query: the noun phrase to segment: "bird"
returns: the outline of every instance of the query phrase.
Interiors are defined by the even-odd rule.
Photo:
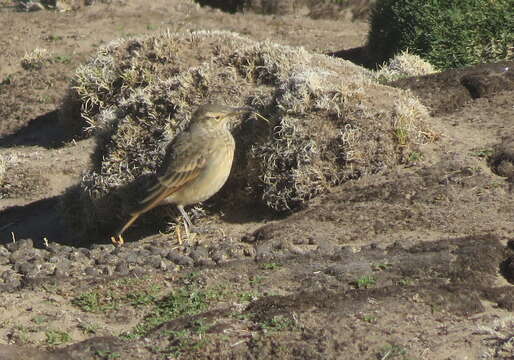
[[[111,239],[114,244],[121,246],[124,242],[122,234],[143,214],[165,202],[176,205],[185,221],[186,236],[189,236],[189,229],[193,227],[192,223],[184,208],[185,206],[195,204],[206,200],[218,192],[228,179],[234,158],[235,141],[230,131],[229,120],[253,110],[249,107],[234,107],[218,104],[208,103],[198,107],[192,116],[189,124],[182,132],[178,134],[168,146],[156,183],[144,189],[144,197],[137,205],[130,218]]]

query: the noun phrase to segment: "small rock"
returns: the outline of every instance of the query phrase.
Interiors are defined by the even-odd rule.
[[[337,247],[334,243],[324,240],[326,241],[320,241],[318,245],[317,251],[322,255],[333,255],[336,253]]]
[[[54,270],[53,275],[60,278],[65,277],[68,275],[66,271],[62,268],[60,267],[56,267]]]
[[[218,264],[222,263],[227,262],[229,258],[227,254],[223,251],[216,251],[211,257],[211,258],[214,262]]]
[[[10,281],[0,285],[0,291],[3,292],[13,292],[17,290],[21,285],[21,281],[17,279],[12,279]]]
[[[145,271],[143,268],[139,266],[135,266],[131,271],[131,275],[132,274],[135,276],[140,276],[138,277],[144,276],[146,272]]]
[[[140,265],[145,265],[147,262],[147,258],[151,255],[149,251],[143,249],[137,252],[137,259],[136,263]]]
[[[126,261],[122,261],[118,263],[115,268],[115,272],[119,274],[120,275],[128,275],[130,270],[127,262]]]
[[[84,268],[84,273],[89,276],[97,276],[101,274],[101,272],[98,268],[89,266],[91,267]]]
[[[41,265],[40,272],[45,274],[46,275],[54,274],[56,266],[47,262],[46,262]]]
[[[12,280],[12,279],[17,277],[16,272],[13,272],[15,271],[9,269],[9,270],[4,271],[1,275],[0,278],[6,283]]]
[[[123,256],[119,256],[122,257],[127,263],[131,264],[133,264],[137,263],[139,256],[138,258],[138,254],[132,251]]]
[[[33,277],[39,272],[40,266],[40,265],[35,264],[27,262],[17,262],[14,266],[15,271],[26,276]]]
[[[103,270],[103,273],[108,276],[112,276],[114,273],[114,266],[106,265]]]
[[[50,252],[54,254],[65,254],[73,251],[73,248],[68,246],[62,245],[58,243],[53,242],[51,243],[50,243],[46,249]]]
[[[5,247],[4,246],[0,246],[0,257],[4,256],[8,256],[10,255],[10,251]]]
[[[95,261],[96,264],[99,265],[111,265],[113,266],[117,264],[119,259],[118,258],[118,257],[108,254],[107,255],[98,257]]]
[[[84,255],[84,256],[89,257],[90,253],[90,250],[86,248],[79,248],[78,251]]]
[[[161,263],[161,257],[157,255],[155,255],[148,257],[146,260],[146,264],[155,268],[159,268]]]
[[[267,260],[273,257],[273,253],[272,246],[269,242],[263,242],[256,247],[256,252],[255,257],[257,261],[260,261]]]
[[[215,263],[212,259],[208,258],[202,258],[195,262],[196,265],[199,266],[211,266],[215,265]]]
[[[0,265],[5,265],[9,263],[10,261],[10,253],[5,247],[1,246],[0,247]]]
[[[244,256],[251,257],[255,257],[256,255],[256,251],[254,247],[247,247],[249,248],[245,248],[243,251]]]
[[[33,243],[32,239],[21,239],[15,242],[12,242],[6,245],[7,249],[12,252],[13,252],[20,249],[33,248]]]
[[[204,258],[208,258],[209,256],[208,251],[205,247],[201,246],[198,246],[198,247],[191,251],[189,255],[193,260],[197,261]]]
[[[186,266],[190,266],[194,265],[194,262],[192,258],[187,256],[182,255],[175,251],[170,251],[167,257],[169,260],[178,265]]]
[[[108,244],[94,244],[91,249],[94,251],[99,251],[107,253],[109,253],[113,252],[116,248],[114,245]]]
[[[11,253],[10,258],[11,263],[13,263],[21,261],[33,262],[34,261],[40,261],[43,259],[43,255],[41,250],[39,249],[23,247]]]
[[[170,250],[165,248],[154,246],[148,246],[147,249],[152,255],[157,255],[165,257],[168,253],[169,251]]]
[[[82,261],[86,259],[86,257],[82,252],[76,251],[71,251],[67,256],[67,258],[71,261]]]
[[[50,263],[54,263],[54,264],[59,262],[60,260],[59,256],[53,255],[49,257],[48,256],[47,261]]]

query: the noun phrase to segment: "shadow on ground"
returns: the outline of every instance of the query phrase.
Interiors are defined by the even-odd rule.
[[[54,110],[31,120],[28,124],[13,133],[2,138],[0,138],[0,147],[29,146],[40,146],[48,149],[61,147],[65,143],[73,139],[59,124],[58,115],[58,110]]]

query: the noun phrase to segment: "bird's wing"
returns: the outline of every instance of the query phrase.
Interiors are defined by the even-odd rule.
[[[214,149],[212,147],[204,148],[200,152],[195,146],[194,142],[188,141],[190,139],[179,139],[172,147],[174,152],[165,159],[165,170],[163,175],[159,176],[156,184],[149,189],[146,197],[140,202],[141,208],[140,213],[145,212],[158,205],[166,198],[196,178],[207,164],[209,157]]]

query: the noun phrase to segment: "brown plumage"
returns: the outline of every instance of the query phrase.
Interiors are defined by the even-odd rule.
[[[157,183],[146,190],[148,194],[141,202],[130,218],[112,240],[119,245],[123,243],[122,233],[141,215],[159,205],[165,201],[176,205],[186,221],[186,233],[190,233],[188,229],[192,224],[183,207],[206,200],[219,191],[226,181],[231,170],[235,147],[235,142],[228,127],[228,120],[251,109],[246,107],[238,108],[213,104],[207,104],[199,107],[195,112],[188,127],[174,139],[167,149],[165,158],[161,171],[162,175],[157,178]]]

